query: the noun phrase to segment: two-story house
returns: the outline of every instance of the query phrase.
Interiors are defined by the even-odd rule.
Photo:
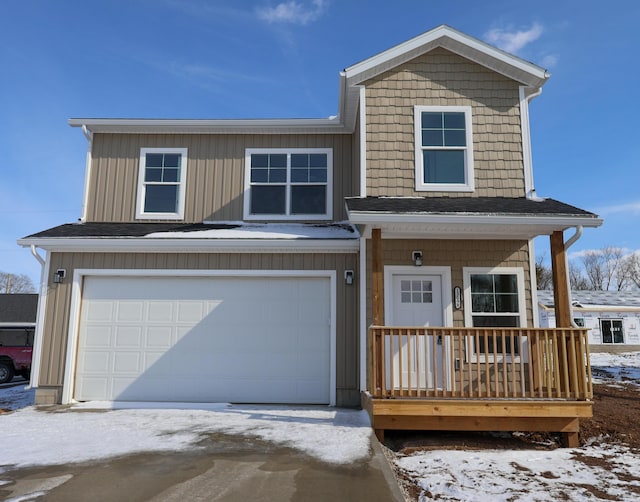
[[[44,276],[33,376],[38,404],[92,400],[201,402],[306,403],[367,407],[379,436],[387,428],[560,430],[576,441],[578,417],[590,414],[590,382],[584,330],[571,328],[566,278],[564,230],[601,225],[595,214],[535,194],[532,170],[528,107],[549,77],[545,70],[443,25],[340,72],[339,116],[330,119],[214,120],[72,119],[70,125],[81,128],[89,143],[81,220],[20,239],[44,265]],[[560,322],[557,329],[537,330],[533,238],[549,234]]]

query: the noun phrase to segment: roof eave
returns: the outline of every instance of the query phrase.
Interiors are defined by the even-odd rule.
[[[438,47],[442,47],[530,87],[538,88],[544,84],[550,75],[544,68],[501,50],[478,39],[469,36],[445,25],[441,25],[436,28],[360,62],[345,69],[345,73],[350,85],[356,85],[377,75],[417,57]]]
[[[280,239],[223,239],[199,238],[100,237],[30,237],[17,240],[18,244],[24,247],[34,246],[52,252],[126,252],[163,253],[172,252],[179,253],[183,252],[202,253],[254,253],[258,252],[281,253],[293,253],[318,251],[333,253],[354,253],[359,249],[359,241],[357,237],[350,239],[324,239],[302,238]]]

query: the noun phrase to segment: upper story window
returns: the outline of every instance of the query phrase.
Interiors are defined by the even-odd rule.
[[[474,191],[473,152],[471,117],[471,106],[415,106],[415,116],[414,120],[415,132],[416,184],[416,191]]]
[[[187,152],[186,148],[141,148],[138,194],[136,218],[141,219],[183,219],[184,215]]]
[[[254,220],[324,220],[332,218],[332,149],[247,149],[245,163],[245,188],[244,211],[245,219]]]

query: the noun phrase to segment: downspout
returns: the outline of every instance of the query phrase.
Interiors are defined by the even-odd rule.
[[[32,354],[33,352],[30,381],[27,389],[38,388],[39,374],[42,357],[43,335],[47,296],[47,280],[49,273],[49,262],[41,257],[38,253],[36,246],[32,244],[30,247],[32,254],[41,265],[40,287],[39,292],[37,310],[36,328],[34,336]]]
[[[568,267],[567,255],[566,251],[582,236],[583,230],[582,226],[575,227],[575,232],[573,236],[566,241],[564,245],[565,255],[565,268],[568,272],[569,268]],[[570,278],[567,272],[567,287],[569,302],[569,307],[571,327],[578,328],[580,327],[574,322],[573,311],[573,307],[571,295],[571,291]]]
[[[527,198],[534,200],[539,200],[534,186],[531,144],[530,124],[528,103],[533,99],[542,93],[542,86],[528,94],[527,91],[531,91],[532,87],[520,86],[519,91],[521,114],[521,129],[524,170],[525,194]]]
[[[86,125],[82,125],[82,131],[84,135],[88,142],[87,154],[86,154],[85,177],[85,182],[83,194],[83,198],[81,216],[81,221],[84,222],[86,221],[89,190],[91,171],[92,149],[93,134],[89,130]]]

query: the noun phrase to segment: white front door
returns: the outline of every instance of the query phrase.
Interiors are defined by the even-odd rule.
[[[441,327],[445,325],[443,302],[443,276],[438,274],[411,272],[396,272],[390,275],[391,280],[386,292],[390,297],[387,303],[390,307],[387,318],[387,325],[402,327],[420,327],[424,326]],[[397,386],[411,382],[427,389],[444,389],[446,384],[445,371],[445,352],[441,336],[412,337],[403,336],[388,343],[387,347],[394,355],[393,369],[387,367],[387,374],[391,377],[392,373]]]

